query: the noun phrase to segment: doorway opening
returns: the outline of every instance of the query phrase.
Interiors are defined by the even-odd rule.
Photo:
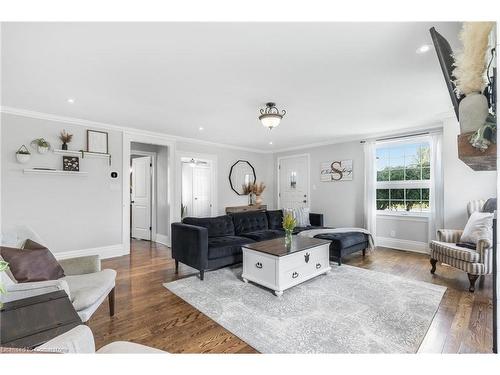
[[[169,212],[167,203],[168,191],[168,150],[167,146],[156,145],[136,142],[131,142],[130,163],[130,238],[134,239],[157,242],[167,245],[167,241],[169,222]]]
[[[210,158],[183,156],[180,158],[181,164],[181,218],[188,217],[208,217],[216,215],[215,198],[216,191],[215,186],[215,162]]]

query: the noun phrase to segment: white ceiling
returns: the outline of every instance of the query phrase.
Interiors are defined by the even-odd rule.
[[[433,25],[457,48],[458,23],[410,23],[18,23],[2,24],[2,105],[165,133],[269,151],[307,144],[417,127],[429,127],[442,113],[450,111],[451,104],[434,50],[424,54],[414,53],[420,45],[431,42],[428,30]],[[269,100],[288,111],[280,126],[270,132],[258,123],[259,110]],[[75,104],[68,104],[67,98],[75,98]]]

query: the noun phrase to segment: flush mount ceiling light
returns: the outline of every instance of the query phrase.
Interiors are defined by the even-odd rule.
[[[423,45],[418,48],[417,47],[416,53],[418,54],[422,54],[426,53],[431,50],[432,46],[428,44],[423,44]]]
[[[279,111],[276,106],[276,104],[272,102],[266,103],[266,108],[260,110],[261,115],[258,117],[262,124],[264,126],[270,129],[270,130],[279,125],[282,118],[285,116],[286,112],[285,110]]]

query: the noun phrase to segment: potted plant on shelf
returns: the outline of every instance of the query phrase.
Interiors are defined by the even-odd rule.
[[[3,273],[8,267],[8,263],[4,261],[0,261],[0,273]],[[2,283],[1,282],[1,275],[0,278],[0,295],[5,294],[6,292],[6,290],[4,288]],[[3,305],[1,299],[0,301],[0,309]]]
[[[285,231],[285,242],[286,246],[290,246],[292,241],[292,235],[293,231],[296,226],[297,223],[295,218],[293,217],[292,213],[289,212],[284,215],[283,220],[282,226]]]
[[[253,184],[253,192],[255,195],[255,204],[260,206],[263,202],[262,198],[261,196],[266,187],[263,182],[261,182],[259,183]]]
[[[47,153],[51,146],[50,143],[43,138],[37,138],[32,141],[31,144],[34,148],[36,145],[38,153],[43,154]]]
[[[73,137],[73,134],[67,133],[66,130],[62,130],[59,136],[59,138],[61,141],[62,143],[62,147],[61,145],[62,150],[66,150],[68,149],[68,145],[67,144],[71,142]]]
[[[23,144],[16,152],[16,158],[18,162],[22,164],[26,163],[30,160],[31,154],[26,146]]]

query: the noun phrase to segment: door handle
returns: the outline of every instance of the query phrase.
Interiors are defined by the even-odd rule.
[[[305,200],[303,200],[303,203],[307,203],[307,201]]]
[[[132,199],[131,204],[135,203],[134,199],[133,201]]]

